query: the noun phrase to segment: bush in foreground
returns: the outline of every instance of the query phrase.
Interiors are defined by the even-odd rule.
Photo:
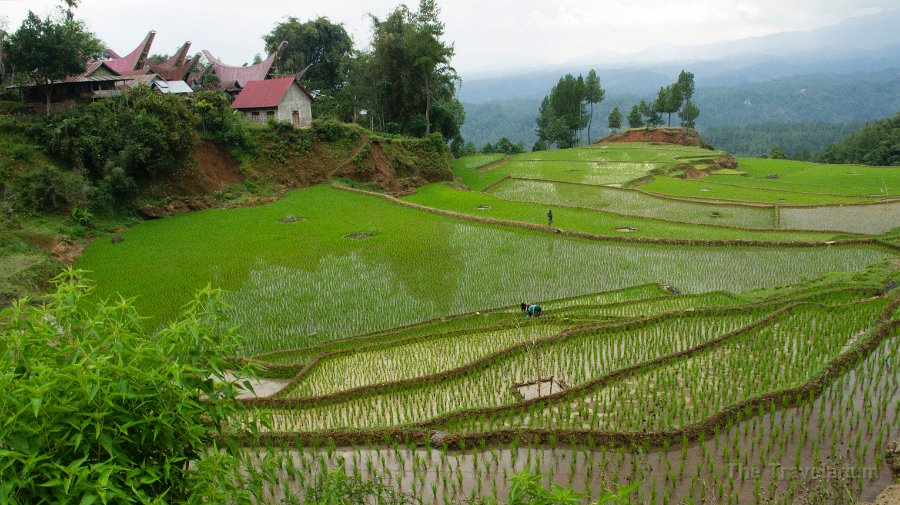
[[[214,435],[222,432],[236,410],[235,398],[241,386],[224,380],[228,355],[233,353],[236,341],[233,333],[214,325],[222,309],[216,290],[202,290],[178,319],[156,333],[147,332],[129,300],[108,303],[91,297],[91,288],[71,269],[54,280],[57,289],[43,306],[31,306],[21,299],[0,314],[0,503],[156,503],[195,502],[229,494],[238,483],[230,477],[228,451],[217,450]]]

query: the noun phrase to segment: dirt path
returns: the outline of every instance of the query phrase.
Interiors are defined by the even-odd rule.
[[[493,169],[497,168],[506,164],[510,161],[510,157],[507,155],[502,159],[498,161],[477,169],[474,171],[479,172],[486,172]]]

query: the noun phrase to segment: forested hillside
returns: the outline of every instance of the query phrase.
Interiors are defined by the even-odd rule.
[[[886,117],[900,110],[900,73],[894,69],[864,73],[833,75],[820,74],[791,77],[760,83],[750,83],[734,86],[708,87],[698,78],[695,100],[702,113],[696,122],[699,131],[716,139],[712,143],[717,147],[739,155],[758,155],[779,146],[789,152],[818,151],[857,128],[865,121]],[[461,130],[463,137],[479,146],[505,136],[528,147],[536,141],[534,120],[538,113],[540,97],[532,99],[497,100],[481,103],[464,103],[467,118]],[[614,106],[626,111],[642,99],[652,99],[655,95],[651,93],[639,94],[607,84],[601,71],[600,80],[607,92],[605,101],[595,106],[593,123],[597,126],[593,133],[594,140],[608,134],[607,117]],[[808,131],[779,136],[782,140],[775,144],[759,134],[763,131],[792,131],[797,125],[813,123],[816,134]],[[755,139],[749,143],[743,138],[747,135]]]
[[[823,161],[831,163],[848,163],[891,166],[889,165],[900,165],[900,111],[891,117],[869,124],[841,141],[828,146],[822,157]]]

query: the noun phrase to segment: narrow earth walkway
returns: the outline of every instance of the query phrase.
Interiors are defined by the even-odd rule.
[[[507,154],[504,158],[498,161],[474,170],[477,172],[486,172],[493,169],[497,168],[506,164],[510,161],[510,158]]]

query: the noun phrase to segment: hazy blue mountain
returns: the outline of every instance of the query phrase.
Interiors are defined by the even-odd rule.
[[[603,51],[552,67],[504,71],[492,76],[480,75],[464,76],[459,98],[466,103],[478,103],[496,100],[542,98],[564,73],[585,73],[592,68],[598,69],[604,87],[611,92],[647,94],[672,81],[681,69],[689,69],[695,73],[698,86],[725,86],[766,81],[803,74],[826,73],[832,74],[879,70],[899,66],[900,55],[900,9],[888,12],[848,19],[836,25],[805,32],[790,32],[713,44],[689,46],[658,46],[635,54],[617,57]]]

